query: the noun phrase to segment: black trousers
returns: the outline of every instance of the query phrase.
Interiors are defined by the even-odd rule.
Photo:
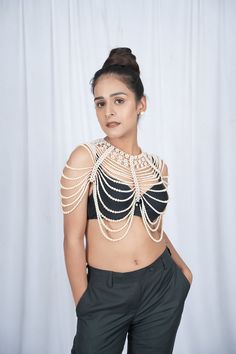
[[[151,264],[138,270],[127,272],[116,272],[103,270],[88,266],[88,286],[76,306],[77,322],[77,329],[70,354],[121,354],[124,346],[127,333],[128,354],[169,354],[173,352],[174,343],[178,327],[181,319],[185,301],[190,288],[190,283],[183,273],[173,260],[168,248]]]

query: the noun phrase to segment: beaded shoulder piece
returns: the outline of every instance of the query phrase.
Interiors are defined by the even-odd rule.
[[[103,137],[89,142],[82,144],[89,152],[94,162],[91,167],[69,166],[67,162],[65,169],[60,182],[61,190],[61,205],[64,214],[69,214],[78,206],[87,190],[90,183],[93,183],[93,195],[97,218],[100,229],[104,237],[110,241],[118,241],[122,239],[127,235],[132,223],[135,207],[139,204],[140,209],[143,222],[148,234],[153,241],[160,242],[163,237],[163,216],[166,210],[156,210],[148,201],[147,196],[154,200],[167,205],[169,199],[168,194],[166,200],[158,199],[158,193],[168,190],[168,176],[163,175],[164,161],[154,154],[149,154],[143,151],[138,155],[131,155],[124,152],[108,142]],[[119,211],[113,210],[103,202],[100,191],[101,187],[108,197],[118,203],[128,201],[129,207]],[[99,204],[103,206],[109,213],[126,212],[125,217],[118,220],[107,217],[99,208]],[[153,221],[150,220],[145,205],[149,205],[157,214],[157,218]],[[119,228],[114,229],[109,226],[111,222],[117,223],[124,219],[124,224]],[[117,192],[123,198],[115,198],[108,192],[108,188]],[[161,229],[159,238],[157,239],[151,234],[159,228],[159,225]],[[114,234],[123,230],[123,234],[118,237],[112,237],[107,234]],[[162,189],[153,189],[150,194],[150,187],[158,185],[163,185]],[[62,182],[68,180],[73,184],[67,187]],[[129,187],[129,189],[119,188],[121,184]],[[66,189],[66,196],[62,193]],[[71,178],[70,170],[73,173]],[[115,182],[118,188],[114,187]],[[112,182],[111,186],[108,181]]]

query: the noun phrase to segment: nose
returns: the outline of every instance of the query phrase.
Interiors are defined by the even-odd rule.
[[[112,110],[111,104],[107,103],[106,106],[105,113],[105,117],[108,118],[110,117],[108,116],[113,116],[114,114],[114,112]]]
[[[110,117],[108,116],[113,116],[115,114],[113,113],[105,113],[105,117],[108,118]]]

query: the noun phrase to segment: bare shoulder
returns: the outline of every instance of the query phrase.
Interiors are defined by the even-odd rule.
[[[70,166],[77,167],[91,167],[94,163],[94,159],[90,148],[87,143],[86,145],[85,143],[77,146],[71,153],[67,161],[67,164]]]

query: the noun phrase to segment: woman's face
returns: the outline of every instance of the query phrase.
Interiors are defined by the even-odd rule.
[[[122,82],[115,75],[109,74],[111,75],[102,75],[98,80],[94,90],[94,99],[96,112],[100,126],[105,133],[110,137],[119,138],[122,136],[126,136],[136,132],[137,126],[137,116],[140,111],[144,111],[146,107],[145,104],[145,96],[137,103],[133,92]],[[111,122],[115,122],[119,124],[112,125]]]

